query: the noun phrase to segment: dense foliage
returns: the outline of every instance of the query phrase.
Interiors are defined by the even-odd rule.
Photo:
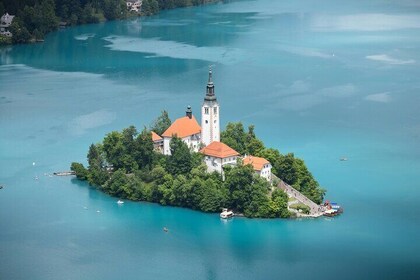
[[[150,127],[150,130],[153,131],[159,135],[161,135],[170,127],[171,123],[171,121],[169,117],[168,112],[164,110],[161,114],[153,123]]]
[[[71,170],[75,171],[78,179],[85,180],[108,194],[122,198],[138,201],[148,201],[168,205],[192,208],[206,212],[219,212],[222,208],[227,207],[242,213],[248,217],[259,217],[270,218],[291,216],[286,206],[288,199],[286,194],[277,188],[273,191],[271,185],[264,179],[255,174],[251,166],[243,166],[239,161],[238,166],[225,169],[225,180],[217,173],[208,173],[201,154],[190,152],[189,148],[181,139],[174,137],[170,143],[171,155],[165,156],[154,151],[150,130],[145,129],[139,134],[135,127],[131,126],[120,132],[114,131],[106,135],[102,143],[90,145],[87,157],[88,165],[87,169],[80,163],[72,163]]]
[[[43,38],[48,33],[58,28],[60,22],[70,25],[84,24],[89,23],[97,23],[101,21],[108,20],[122,19],[132,15],[138,15],[137,13],[127,11],[126,0],[3,0],[0,3],[0,16],[7,12],[12,15],[16,15],[10,29],[13,35],[12,40],[13,43],[24,43]],[[204,4],[218,1],[216,0],[143,0],[141,15],[151,15],[159,13],[160,10]],[[0,38],[0,44],[10,43],[10,39],[6,39]]]
[[[325,192],[319,185],[307,168],[303,160],[298,158],[295,158],[293,153],[289,153],[285,155],[281,154],[278,150],[265,147],[262,141],[257,138],[254,132],[254,126],[249,126],[247,133],[245,130],[241,122],[237,123],[229,123],[226,128],[226,130],[221,133],[221,141],[236,150],[241,154],[245,154],[263,157],[269,161],[272,165],[272,173],[302,193],[313,201],[318,204],[322,203]]]

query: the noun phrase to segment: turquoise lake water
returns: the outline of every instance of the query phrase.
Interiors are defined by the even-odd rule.
[[[420,30],[420,6],[417,1],[280,1],[240,1],[164,12],[154,17],[75,27],[50,34],[42,44],[0,48],[0,183],[5,186],[0,192],[0,279],[336,279],[419,279],[420,275]],[[328,190],[326,198],[341,203],[346,209],[341,217],[300,220],[268,220],[236,218],[224,222],[216,215],[147,203],[127,202],[119,207],[117,200],[68,177],[49,177],[52,172],[69,169],[71,161],[85,162],[88,146],[101,140],[106,133],[133,125],[141,129],[166,109],[173,119],[182,116],[187,105],[191,105],[197,117],[204,96],[209,64],[213,66],[213,75],[222,116],[221,126],[232,120],[255,125],[257,134],[267,145],[302,157],[322,186]],[[345,155],[349,161],[338,161]],[[170,233],[161,231],[166,225]]]

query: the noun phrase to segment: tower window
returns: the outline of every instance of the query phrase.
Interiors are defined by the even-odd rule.
[[[208,120],[205,120],[205,123],[208,124]]]
[[[207,107],[204,108],[205,114],[209,114],[209,108]]]
[[[214,107],[214,114],[217,114],[217,107]]]

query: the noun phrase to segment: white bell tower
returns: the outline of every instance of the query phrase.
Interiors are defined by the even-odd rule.
[[[206,95],[201,110],[201,139],[202,143],[206,146],[215,141],[220,141],[220,109],[216,97],[214,93],[214,85],[212,79],[212,71],[210,67],[208,82],[206,90]]]

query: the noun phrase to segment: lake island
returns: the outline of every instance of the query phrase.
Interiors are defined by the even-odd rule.
[[[250,125],[246,132],[242,123],[228,123],[224,131],[220,131],[220,106],[217,100],[211,70],[210,68],[204,101],[201,108],[201,126],[197,121],[189,105],[184,116],[172,122],[165,110],[149,128],[145,128],[140,132],[133,126],[107,134],[101,143],[91,144],[87,155],[88,167],[80,163],[73,162],[70,167],[79,180],[86,180],[98,189],[115,197],[137,201],[144,201],[189,208],[206,212],[217,212],[226,207],[241,215],[251,218],[269,218],[316,217],[333,214],[337,212],[329,203],[322,204],[325,192],[309,171],[303,160],[295,157],[293,153],[283,155],[278,150],[266,147],[254,132],[254,126]]]

